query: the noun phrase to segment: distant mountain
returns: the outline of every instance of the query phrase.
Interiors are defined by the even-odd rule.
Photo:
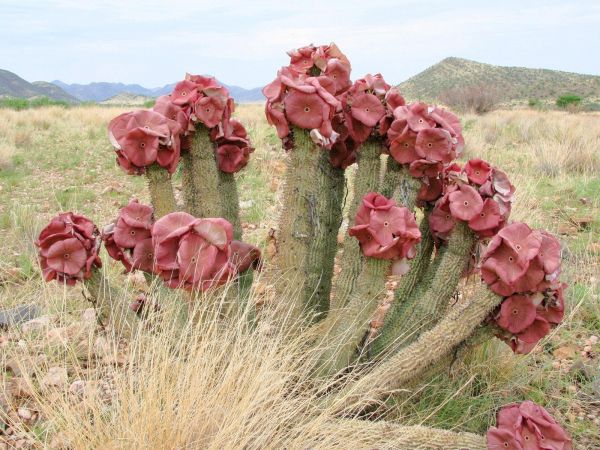
[[[435,100],[444,92],[452,89],[478,85],[494,87],[501,95],[504,101],[513,100],[542,99],[554,99],[566,93],[574,93],[584,98],[595,99],[600,98],[600,76],[588,75],[545,69],[535,69],[519,67],[506,67],[492,65],[455,57],[449,57],[398,85],[402,93],[409,100],[419,99],[429,101]]]
[[[73,103],[77,103],[78,99],[66,92],[58,86],[42,81],[38,81],[31,83],[21,78],[15,74],[6,70],[0,69],[0,97],[9,97],[26,98],[47,97],[52,99],[65,101]]]
[[[120,94],[129,94],[140,95],[148,97],[156,97],[168,94],[173,90],[175,83],[156,88],[146,88],[137,84],[110,83],[108,82],[97,82],[86,84],[68,84],[59,80],[55,80],[51,82],[75,97],[83,101],[89,101],[102,102]],[[237,102],[242,103],[261,101],[264,99],[261,88],[247,89],[235,86],[224,85],[229,89],[230,93]]]

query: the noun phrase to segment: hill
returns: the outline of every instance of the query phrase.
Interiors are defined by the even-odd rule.
[[[153,97],[142,95],[126,93],[121,93],[99,103],[105,105],[132,106],[143,106],[152,100],[153,105],[154,101]]]
[[[0,69],[0,97],[12,97],[29,99],[39,97],[47,97],[56,100],[61,100],[74,103],[79,102],[76,98],[54,84],[41,81],[31,83],[23,79],[17,75],[9,71]]]
[[[449,57],[410,78],[399,85],[401,92],[407,99],[412,100],[420,99],[430,101],[437,99],[443,92],[453,89],[477,85],[490,86],[496,89],[504,101],[530,99],[554,99],[566,93],[574,93],[586,99],[596,99],[600,97],[600,76],[588,75],[545,69],[535,69],[520,67],[506,67],[492,65],[455,57]]]
[[[59,80],[55,80],[51,82],[82,101],[88,101],[103,102],[121,94],[128,94],[139,95],[153,98],[170,93],[175,85],[175,83],[168,84],[164,86],[155,88],[147,88],[137,84],[110,83],[108,82],[95,82],[87,84],[68,84]],[[238,103],[246,103],[260,101],[264,99],[260,88],[247,89],[236,86],[231,86],[225,85]]]

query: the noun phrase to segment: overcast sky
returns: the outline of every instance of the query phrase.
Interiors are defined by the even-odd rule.
[[[286,63],[286,50],[311,43],[324,44],[334,41],[351,60],[354,78],[380,71],[389,83],[398,83],[450,55],[498,65],[546,68],[600,75],[600,0],[454,0],[450,1],[424,0],[387,1],[383,0],[341,1],[282,0],[278,1],[184,0],[0,0],[0,68],[12,71],[29,81],[59,79],[66,82],[118,81],[154,87],[182,79],[185,72],[212,74],[225,83],[249,88],[263,85],[273,78],[278,68]]]

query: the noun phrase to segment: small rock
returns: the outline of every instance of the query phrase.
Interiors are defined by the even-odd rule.
[[[557,359],[559,360],[572,359],[576,356],[576,351],[574,347],[568,346],[563,346],[558,348],[553,351],[553,356]]]
[[[254,201],[251,199],[248,200],[240,201],[239,205],[240,207],[240,209],[247,209],[253,206],[254,205]]]
[[[97,322],[96,316],[96,312],[94,308],[87,308],[82,314],[82,322],[87,325],[95,326]]]
[[[21,328],[24,333],[28,333],[30,332],[42,330],[49,327],[52,321],[52,316],[42,316],[37,318],[30,320],[24,323]]]
[[[29,421],[32,419],[33,415],[31,411],[27,408],[23,407],[19,407],[17,411],[19,417],[25,421]]]
[[[51,367],[46,375],[42,380],[41,385],[48,387],[63,387],[67,384],[68,380],[68,374],[66,369],[61,367]]]
[[[590,344],[593,345],[597,344],[599,339],[598,336],[592,335],[589,339]]]

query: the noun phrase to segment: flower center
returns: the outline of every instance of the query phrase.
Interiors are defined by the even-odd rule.
[[[68,259],[70,258],[70,254],[68,253],[66,253],[63,255],[64,259]]]
[[[309,111],[310,113],[310,108],[309,106],[305,106],[304,108],[304,112],[308,113]]]
[[[210,113],[211,111],[211,109],[209,108],[207,108],[205,109],[206,113]]]
[[[387,221],[385,221],[383,225],[385,226],[383,227],[388,227],[389,226],[389,222]]]
[[[136,234],[135,230],[131,230],[130,233],[130,235],[134,236]]]
[[[483,212],[481,213],[480,214],[481,217],[485,217],[485,213]]]
[[[511,256],[507,259],[510,260],[508,261],[512,263],[514,260],[515,259]]]
[[[419,123],[423,123],[424,122],[423,119],[419,119]]]
[[[365,108],[365,112],[369,113],[367,112],[369,112],[369,108],[367,108],[369,107]]]
[[[480,175],[480,171],[478,170],[476,171],[475,172],[476,175]]]
[[[146,256],[146,257],[148,260],[152,260],[153,259],[153,255],[152,253],[148,253]]]
[[[191,262],[194,263],[198,260],[197,259],[195,256],[191,258]]]
[[[428,143],[427,147],[428,146],[430,148],[432,148],[432,143]]]
[[[520,246],[522,245],[517,244],[515,247],[517,251],[520,251],[522,247]]]
[[[404,143],[404,147],[407,148],[409,147],[409,144],[408,143]]]
[[[504,442],[504,447],[508,448],[509,445],[508,442]]]
[[[182,91],[181,94],[182,96],[186,96],[187,94],[187,92],[186,91]]]
[[[469,206],[469,202],[468,201],[464,201],[464,206]]]
[[[448,220],[448,218],[449,220],[451,216],[448,214],[444,217]]]
[[[525,435],[527,436],[524,437],[527,442],[529,440],[529,436]]]
[[[146,145],[143,141],[141,144],[140,142],[140,148],[144,149]]]
[[[513,315],[517,315],[518,314],[518,310],[517,309],[513,309],[512,312]]]

